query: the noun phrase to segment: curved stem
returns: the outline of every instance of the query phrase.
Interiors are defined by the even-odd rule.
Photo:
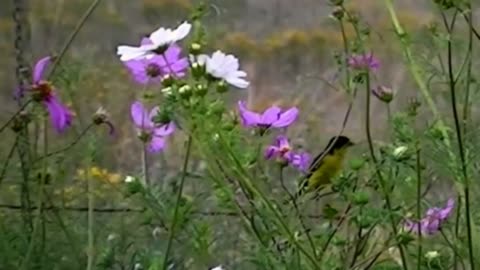
[[[177,192],[176,204],[175,205],[172,223],[170,228],[170,232],[164,256],[163,270],[168,270],[168,263],[169,255],[172,245],[175,234],[175,229],[178,217],[178,214],[180,206],[180,201],[181,201],[184,184],[187,174],[188,165],[190,157],[191,151],[192,141],[193,139],[191,135],[188,138],[186,152],[182,172],[182,176],[180,180],[180,185]]]
[[[453,55],[451,37],[447,42],[448,63],[449,86],[450,92],[452,113],[454,121],[456,135],[461,164],[462,174],[464,182],[464,189],[463,189],[465,200],[465,209],[468,245],[469,254],[469,258],[472,270],[476,269],[475,268],[473,247],[472,228],[470,210],[470,198],[469,181],[467,169],[464,145],[462,135],[462,128],[460,123],[460,119],[458,114],[456,98],[456,82],[454,77],[453,66]],[[449,34],[452,35],[452,27],[446,26]],[[467,88],[469,85],[467,81]],[[468,65],[471,66],[471,63]],[[468,68],[471,70],[471,67]]]
[[[392,229],[395,235],[397,235],[398,230],[397,230],[394,218],[392,214],[392,205],[390,200],[390,196],[386,188],[382,173],[381,173],[379,164],[374,151],[373,141],[372,139],[370,127],[370,98],[371,94],[370,87],[370,76],[367,69],[366,80],[366,133],[370,154],[375,167],[376,172],[383,194],[385,200]],[[396,243],[400,252],[403,268],[406,270],[408,270],[407,261],[406,262],[405,252],[402,245],[400,243]]]

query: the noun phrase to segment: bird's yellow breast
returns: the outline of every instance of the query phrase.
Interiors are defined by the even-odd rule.
[[[345,149],[341,149],[336,151],[332,154],[326,155],[322,160],[321,166],[316,170],[312,171],[312,175],[310,177],[308,181],[308,190],[314,190],[322,186],[327,184],[339,173],[342,168],[345,154]]]

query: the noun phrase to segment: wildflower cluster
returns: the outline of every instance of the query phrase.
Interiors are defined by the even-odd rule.
[[[213,85],[220,92],[225,91],[229,85],[239,88],[245,88],[249,86],[249,82],[245,78],[247,73],[239,69],[239,62],[236,57],[217,50],[211,56],[201,53],[201,46],[195,42],[189,46],[191,54],[187,56],[180,43],[188,36],[192,28],[192,23],[184,22],[175,29],[160,28],[142,39],[138,47],[124,45],[118,46],[117,53],[124,65],[130,73],[134,82],[146,86],[157,85],[161,87],[160,93],[166,98],[162,110],[157,106],[150,110],[146,109],[146,105],[140,101],[133,102],[131,106],[131,116],[135,126],[139,131],[139,137],[147,146],[148,152],[155,153],[162,151],[165,147],[165,139],[174,133],[177,125],[170,120],[172,111],[170,108],[179,106],[172,104],[182,99],[189,107],[196,100],[190,99],[192,95],[203,97]]]

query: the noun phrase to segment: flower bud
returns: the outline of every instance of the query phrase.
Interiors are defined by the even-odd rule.
[[[202,77],[205,73],[205,66],[197,62],[195,62],[191,64],[191,71],[194,78],[198,79]]]
[[[95,113],[93,115],[92,120],[95,125],[100,125],[106,122],[108,118],[108,114],[106,110],[102,107],[99,107]]]
[[[224,93],[228,91],[228,87],[227,83],[223,80],[222,80],[217,83],[217,87],[216,89],[218,93]]]
[[[441,254],[437,251],[428,251],[430,252],[426,252],[425,255],[424,255],[427,260],[432,260],[438,258],[440,255]]]
[[[393,99],[394,94],[392,89],[384,86],[379,86],[373,89],[372,90],[372,94],[380,100],[386,103],[390,103]]]
[[[343,8],[342,8],[338,6],[334,8],[332,12],[332,16],[337,19],[340,20],[342,20],[344,16],[344,12]]]
[[[392,153],[395,159],[400,160],[406,157],[405,156],[405,155],[408,149],[408,147],[406,146],[400,146],[396,148],[395,148]]]
[[[198,43],[194,42],[196,43],[192,43],[189,48],[189,52],[193,55],[198,55],[200,54],[202,49],[202,45]]]
[[[364,205],[368,203],[369,201],[369,197],[368,193],[364,192],[357,192],[355,193],[354,194],[352,200],[354,204],[359,205]]]
[[[156,239],[158,239],[160,236],[162,232],[162,229],[159,227],[155,227],[152,232],[152,236]]]
[[[206,95],[208,91],[208,87],[206,85],[202,84],[197,84],[195,87],[194,92],[195,90],[195,94],[201,97],[205,96]]]
[[[184,86],[180,87],[178,91],[181,97],[185,98],[189,98],[190,97],[192,93],[192,89],[191,86],[187,85],[182,85]]]
[[[17,115],[19,116],[15,117],[12,123],[11,128],[14,132],[19,132],[31,121],[31,117],[29,113],[26,111],[22,111]]]
[[[126,183],[129,194],[135,194],[141,191],[142,191],[142,185],[139,180],[132,176],[127,176],[124,181]]]
[[[161,91],[164,96],[165,97],[169,97],[173,95],[173,91],[172,87],[164,87],[166,88],[161,89]]]

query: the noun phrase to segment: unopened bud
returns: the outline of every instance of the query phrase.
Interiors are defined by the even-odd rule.
[[[344,11],[342,7],[337,6],[337,7],[334,8],[332,12],[332,16],[337,19],[340,20],[342,20],[344,16]]]
[[[208,90],[207,86],[203,84],[197,84],[195,88],[195,94],[201,97],[205,96],[207,94]]]
[[[100,125],[106,122],[108,118],[108,113],[103,107],[99,107],[95,113],[93,115],[92,120],[95,125]]]
[[[428,252],[424,255],[427,260],[432,260],[440,256],[439,252],[437,251],[430,251]]]
[[[192,89],[189,85],[185,85],[181,87],[180,87],[178,91],[181,97],[186,98],[190,97],[192,93]]]
[[[192,55],[196,55],[200,54],[202,49],[202,45],[198,43],[192,43],[190,46],[189,51]]]
[[[223,80],[222,80],[220,81],[219,81],[217,85],[217,89],[216,89],[218,93],[224,93],[228,91],[228,87],[227,83]]]
[[[400,160],[404,158],[406,153],[408,149],[408,147],[406,146],[400,146],[396,148],[395,148],[392,153],[395,159]]]
[[[166,87],[161,90],[162,94],[166,97],[169,97],[173,95],[173,91],[172,87]]]
[[[193,64],[192,62],[191,68],[192,76],[193,74],[194,78],[201,78],[205,73],[205,65],[202,64],[198,62],[194,62]]]
[[[386,103],[390,103],[393,100],[394,94],[392,89],[384,86],[379,86],[373,89],[372,90],[372,94],[380,100]]]

